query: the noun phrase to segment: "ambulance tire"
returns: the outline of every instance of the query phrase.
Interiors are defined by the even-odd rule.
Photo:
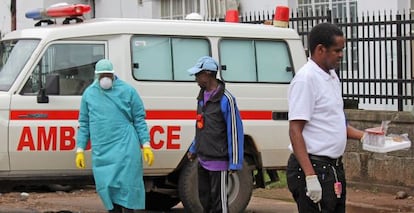
[[[230,175],[228,181],[228,194],[229,212],[243,212],[246,208],[250,200],[252,194],[253,188],[253,178],[252,173],[248,166],[246,162],[244,164],[243,170],[240,170]],[[191,162],[187,162],[181,172],[179,180],[179,195],[184,207],[185,212],[203,212],[201,204],[199,200],[198,190],[197,171],[198,162],[195,160]]]
[[[173,197],[169,195],[155,192],[147,192],[146,195],[146,205],[145,209],[147,210],[156,211],[167,211],[178,204],[180,201],[177,197]]]

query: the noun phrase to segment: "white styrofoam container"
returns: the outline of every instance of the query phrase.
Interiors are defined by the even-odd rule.
[[[387,137],[386,138],[385,142],[383,146],[377,146],[364,143],[363,146],[363,150],[380,153],[384,153],[388,152],[395,151],[403,149],[406,149],[411,147],[411,141],[406,141],[396,142],[391,139]]]

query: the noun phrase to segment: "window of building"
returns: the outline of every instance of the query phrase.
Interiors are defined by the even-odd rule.
[[[193,66],[196,61],[201,57],[206,55],[210,55],[210,45],[207,39],[201,38],[182,38],[162,36],[134,36],[131,41],[133,66],[133,77],[138,80],[177,81],[194,81],[194,77],[189,75],[186,70]]]
[[[293,76],[292,70],[293,70],[292,64],[288,48],[286,43],[281,41],[261,40],[255,40],[247,39],[243,40],[229,39],[224,39],[219,43],[220,57],[220,62],[226,69],[221,72],[223,80],[233,82],[250,82],[273,83],[289,83]]]
[[[26,83],[21,93],[23,95],[37,95],[41,87],[47,89],[50,84],[55,84],[53,91],[51,91],[47,94],[54,95],[82,95],[84,89],[93,82],[95,76],[94,71],[96,62],[105,56],[105,44],[75,43],[58,43],[49,46]]]
[[[225,17],[226,5],[226,1],[216,0],[207,0],[207,18],[211,20],[218,19],[216,20],[222,19]]]
[[[193,0],[160,0],[161,6],[160,5],[161,11],[161,18],[164,19],[176,19],[180,20],[185,18],[186,15],[194,12],[199,13],[200,11],[200,5],[199,1]]]
[[[298,11],[304,15],[313,14],[317,16],[320,15],[324,15],[329,8],[332,12],[332,19],[338,19],[342,22],[346,22],[357,21],[357,0],[298,0]],[[344,49],[344,56],[342,62],[343,66],[347,61],[352,60],[348,63],[353,63],[353,67],[357,68],[357,51],[356,44],[345,46],[349,49]],[[357,31],[356,26],[352,27],[348,27],[348,29],[343,29],[344,33],[352,33],[352,35],[344,35],[349,38],[352,37],[357,37]],[[310,30],[313,25],[308,27],[309,22],[305,21],[298,25],[298,32],[302,32],[306,29]],[[307,47],[307,39],[305,38],[304,46]]]
[[[356,16],[357,2],[357,0],[298,0],[298,12],[302,12],[306,14],[320,14],[326,12],[329,8],[332,12],[332,17],[335,18],[351,17],[351,15],[352,15]]]

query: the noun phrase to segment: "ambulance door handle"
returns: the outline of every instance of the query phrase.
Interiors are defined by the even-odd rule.
[[[133,68],[135,69],[139,69],[139,63],[133,63]]]
[[[272,112],[272,119],[275,120],[288,120],[288,112]]]
[[[48,114],[42,113],[30,113],[32,114],[20,115],[19,114],[19,118],[26,118],[39,119],[43,119],[48,117]]]

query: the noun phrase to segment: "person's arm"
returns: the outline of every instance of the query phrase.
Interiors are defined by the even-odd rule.
[[[87,93],[86,95],[86,91],[82,97],[80,106],[78,123],[79,123],[76,139],[76,143],[77,151],[78,152],[84,151],[88,142],[90,138],[89,123],[89,110],[88,105],[86,100]]]
[[[199,111],[200,100],[198,100],[197,103],[197,114],[195,124],[195,129],[194,131],[196,136],[198,130],[196,129],[198,128],[203,126],[204,124],[204,120],[203,116]],[[196,157],[196,142],[195,135],[193,140],[194,141],[192,141],[187,153],[187,158],[191,161],[195,159]],[[200,121],[200,125],[199,123]]]
[[[89,124],[89,110],[86,99],[86,91],[82,97],[79,113],[79,125],[76,138],[76,151],[75,164],[77,168],[82,169],[86,168],[84,153],[85,148],[90,137]]]
[[[354,127],[349,124],[347,124],[347,138],[359,140],[362,140],[365,132],[358,129]]]
[[[148,128],[148,126],[145,119],[146,113],[145,115],[145,110],[144,105],[139,95],[136,91],[136,90],[131,87],[131,97],[131,103],[131,111],[133,119],[133,124],[138,135],[139,139],[139,141],[143,146],[150,147],[150,143],[149,145],[150,140]]]
[[[229,170],[240,170],[242,169],[244,153],[244,134],[242,122],[239,110],[238,109],[235,98],[229,93],[226,90],[224,94],[227,97],[222,99],[221,106],[224,118],[226,122],[227,130],[228,149],[229,159]]]
[[[316,174],[311,163],[307,150],[302,132],[305,125],[307,121],[303,120],[291,120],[289,123],[289,134],[294,154],[305,174],[305,176],[314,175]]]
[[[144,105],[139,95],[134,88],[131,87],[131,92],[132,92],[131,96],[132,102],[131,107],[131,111],[133,119],[133,124],[138,135],[140,145],[142,145],[142,153],[145,163],[146,161],[149,166],[152,166],[154,159],[154,155],[151,148],[150,143],[150,138],[147,124],[145,118],[146,115]]]
[[[314,170],[310,160],[302,133],[305,125],[307,121],[303,120],[291,120],[289,124],[289,133],[294,154],[302,169],[305,175],[306,186],[306,190],[307,190],[306,194],[313,202],[317,203],[321,200],[322,196],[322,188],[319,181],[315,171]]]

